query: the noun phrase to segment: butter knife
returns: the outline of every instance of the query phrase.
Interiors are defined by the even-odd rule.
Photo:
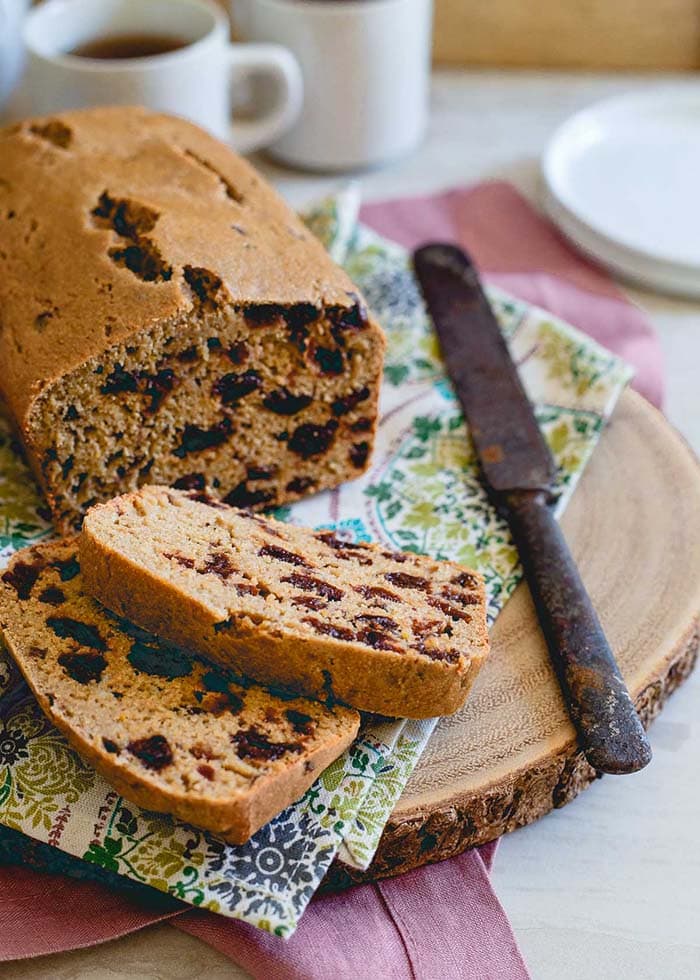
[[[600,773],[631,773],[649,764],[652,751],[629,693],[562,532],[552,512],[556,469],[499,327],[481,285],[475,266],[460,248],[445,244],[428,244],[413,253],[414,268],[437,333],[446,367],[465,415],[490,497],[508,520],[562,692],[587,760]]]

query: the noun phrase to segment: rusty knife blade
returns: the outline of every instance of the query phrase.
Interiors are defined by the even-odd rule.
[[[516,489],[538,489],[551,494],[555,473],[554,463],[542,435],[499,326],[481,286],[475,267],[462,250],[449,244],[428,244],[413,253],[414,268],[437,333],[446,365],[464,412],[487,483],[497,494]]]
[[[435,244],[423,247],[414,254],[414,266],[439,338],[446,364],[468,422],[487,484],[506,515],[517,547],[547,645],[586,758],[596,770],[613,773],[635,772],[647,765],[652,753],[635,707],[565,539],[550,508],[555,468],[500,330],[470,260],[455,246]]]

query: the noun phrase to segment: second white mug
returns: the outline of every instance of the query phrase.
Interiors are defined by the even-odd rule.
[[[281,136],[296,119],[302,104],[302,83],[298,64],[291,52],[276,44],[229,44],[229,24],[224,12],[209,0],[50,0],[30,12],[23,29],[28,58],[27,70],[21,92],[21,114],[30,115],[104,104],[138,104],[190,118],[243,152],[265,146]],[[102,59],[71,53],[91,42],[120,37],[172,37],[183,43],[172,50],[144,57]],[[255,118],[232,122],[233,91],[254,76],[267,78],[269,92],[264,109]]]
[[[423,136],[427,124],[432,23],[432,0],[239,0],[232,0],[232,15],[236,29],[245,40],[282,43],[297,56],[304,78],[305,102],[297,122],[270,147],[275,156],[289,163],[309,169],[330,170],[371,167],[399,157],[414,148]]]

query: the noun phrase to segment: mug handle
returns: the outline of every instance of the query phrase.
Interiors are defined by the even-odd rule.
[[[244,80],[257,74],[268,77],[272,83],[274,103],[271,108],[255,119],[231,121],[231,137],[234,148],[240,153],[248,153],[270,144],[288,130],[298,117],[301,110],[303,99],[303,79],[297,59],[288,49],[280,45],[263,43],[237,43],[229,46],[230,62],[230,82],[232,90]]]

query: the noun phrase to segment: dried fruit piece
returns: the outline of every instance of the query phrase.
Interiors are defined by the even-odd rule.
[[[322,374],[330,376],[337,376],[342,374],[344,369],[344,363],[343,354],[340,349],[331,349],[319,346],[313,350],[313,359],[320,369]]]
[[[295,395],[285,388],[281,388],[272,392],[263,399],[263,405],[269,410],[276,414],[284,416],[291,416],[296,414],[309,406],[313,400],[312,396],[304,394]]]
[[[278,304],[268,303],[263,304],[245,307],[243,311],[244,318],[249,325],[256,327],[269,326],[274,324],[284,317],[285,308]]]
[[[263,545],[257,553],[261,556],[267,556],[283,562],[298,566],[303,566],[308,567],[308,563],[305,558],[298,554],[294,553],[275,545]]]
[[[65,592],[56,586],[48,586],[41,591],[38,597],[39,601],[54,606],[62,605],[66,600]]]
[[[248,480],[254,481],[261,480],[268,480],[273,478],[278,472],[278,466],[273,464],[273,465],[262,467],[258,465],[249,465],[246,470]]]
[[[222,291],[222,281],[217,275],[209,270],[186,265],[183,270],[183,275],[192,292],[197,306],[200,312],[205,311],[213,312],[219,306],[219,298]]]
[[[196,346],[192,346],[180,352],[177,356],[178,360],[183,363],[192,363],[198,360],[199,356],[198,348]]]
[[[300,753],[304,747],[299,742],[273,742],[264,732],[252,727],[246,730],[242,730],[230,738],[242,757],[251,759],[255,761],[269,761],[277,759],[288,753]]]
[[[292,493],[301,494],[315,485],[315,481],[309,477],[295,477],[287,483],[286,490]]]
[[[262,381],[258,372],[253,370],[249,370],[241,374],[230,373],[223,376],[214,383],[212,392],[221,399],[222,404],[229,406],[237,403],[247,395],[259,389],[262,385]]]
[[[428,591],[430,584],[426,578],[402,572],[388,572],[383,577],[392,584],[401,588],[414,589],[424,591]]]
[[[2,581],[13,587],[17,594],[19,599],[28,599],[33,588],[39,576],[45,567],[45,563],[40,560],[34,560],[31,562],[26,562],[22,560],[17,560],[12,568],[4,572],[2,576]]]
[[[207,484],[203,473],[191,473],[179,478],[173,483],[173,487],[177,489],[188,490],[203,490]]]
[[[380,631],[369,629],[361,630],[357,635],[358,640],[375,649],[385,650],[400,653],[404,652],[403,647],[390,637]]]
[[[174,371],[170,369],[162,369],[152,376],[145,375],[146,385],[144,391],[145,395],[150,398],[150,402],[146,409],[146,412],[152,414],[158,410],[166,396],[172,392],[177,382]]]
[[[311,423],[305,423],[296,428],[288,442],[288,449],[306,459],[326,453],[332,445],[339,423],[334,419],[330,419],[324,426]]]
[[[314,611],[318,611],[327,607],[328,604],[326,600],[316,596],[303,596],[293,596],[290,601],[293,606],[298,607],[303,607]]]
[[[347,640],[352,640],[356,639],[356,634],[351,629],[327,622],[322,621],[314,617],[304,617],[301,622],[311,625],[316,632],[338,639]]]
[[[343,590],[311,575],[307,575],[302,573],[295,572],[290,575],[282,578],[282,582],[289,583],[300,589],[314,592],[330,601],[338,601],[342,598],[344,594]]]
[[[273,502],[276,497],[276,490],[272,489],[250,489],[244,479],[223,498],[226,504],[242,508],[250,508]]]
[[[139,387],[139,381],[137,373],[133,371],[125,371],[122,364],[117,363],[114,367],[112,371],[104,383],[100,388],[101,394],[114,394],[124,392],[137,392]]]
[[[309,715],[294,709],[287,709],[284,713],[287,719],[297,733],[304,735],[311,735],[315,727],[312,717]]]
[[[193,671],[194,663],[191,658],[177,648],[151,642],[145,642],[140,639],[134,639],[127,659],[135,671],[153,676],[164,677],[172,680],[176,678],[189,676]]]
[[[429,595],[426,601],[433,607],[438,609],[453,620],[460,620],[467,622],[471,622],[471,615],[463,611],[447,601],[437,596]]]
[[[332,412],[337,418],[345,415],[352,411],[355,407],[370,396],[370,392],[369,387],[365,386],[361,388],[351,392],[347,395],[335,399],[332,404]]]
[[[108,648],[105,640],[96,626],[67,616],[50,616],[46,621],[48,627],[60,638],[64,639],[68,638],[73,640],[81,646],[86,646],[98,651],[104,651]]]
[[[181,554],[175,553],[163,552],[164,557],[177,563],[186,568],[192,569],[196,566],[193,558]]]
[[[249,353],[248,345],[243,341],[239,341],[235,343],[228,349],[227,354],[228,358],[236,365],[241,365],[248,359]]]
[[[356,617],[356,621],[361,621],[371,627],[395,632],[399,632],[399,624],[393,619],[386,616],[375,614],[361,614]]]
[[[355,467],[362,470],[366,465],[370,448],[370,444],[364,440],[363,442],[353,445],[349,453],[350,460]]]
[[[403,601],[400,596],[380,586],[356,586],[356,591],[360,594],[369,599],[379,599],[391,602],[399,603]]]
[[[203,567],[202,572],[216,575],[224,581],[237,571],[229,556],[222,552],[213,552],[206,560]]]
[[[141,761],[146,767],[155,771],[159,771],[173,764],[173,755],[168,741],[163,735],[157,734],[152,736],[132,741],[127,744],[127,750]]]
[[[187,424],[183,431],[180,444],[173,452],[176,457],[183,458],[187,455],[203,451],[220,445],[228,439],[232,430],[231,419],[225,418],[208,429],[204,429],[195,425]]]
[[[30,132],[59,148],[66,149],[70,146],[73,136],[72,130],[59,119],[51,119],[43,124],[32,124],[29,128]]]

